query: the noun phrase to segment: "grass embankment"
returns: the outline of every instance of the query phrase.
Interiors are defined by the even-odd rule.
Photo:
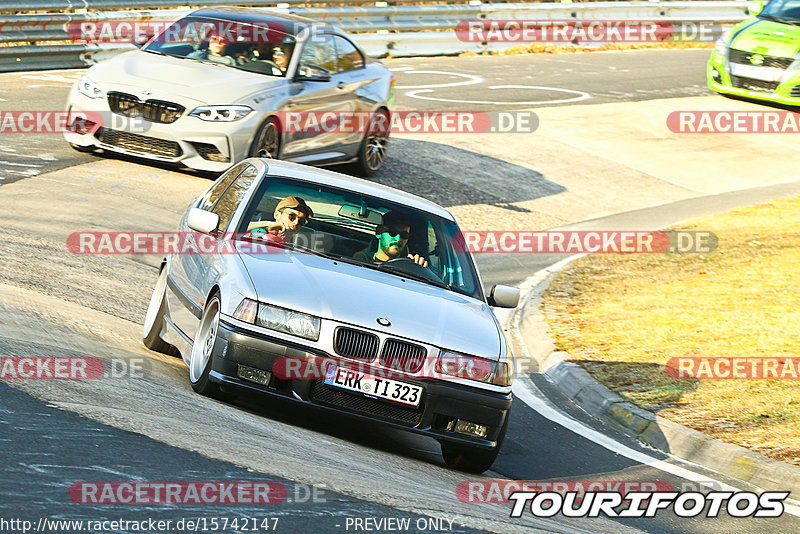
[[[601,45],[593,47],[583,47],[578,45],[564,44],[550,44],[536,43],[514,46],[504,50],[496,51],[485,51],[477,53],[470,51],[459,54],[461,56],[494,55],[552,54],[622,50],[657,49],[680,49],[703,48],[711,48],[715,47],[715,42],[681,41],[668,41],[660,43],[616,43]]]
[[[681,229],[711,230],[720,238],[717,250],[709,254],[590,255],[574,263],[555,280],[544,299],[545,311],[560,350],[566,350],[598,380],[638,406],[721,439],[762,452],[770,457],[800,465],[800,380],[676,380],[668,377],[664,365],[672,357],[800,357],[800,197],[740,209],[695,221]]]

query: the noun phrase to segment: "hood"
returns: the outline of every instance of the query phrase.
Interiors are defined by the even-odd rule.
[[[783,57],[793,57],[800,47],[800,27],[766,20],[761,20],[749,26],[736,37],[731,44],[731,48],[748,52],[753,52],[764,55]]]
[[[134,87],[139,90],[146,89],[152,91],[152,97],[175,101],[188,100],[198,104],[235,104],[247,95],[281,85],[285,79],[240,70],[233,68],[135,50],[117,56],[94,66],[86,74],[105,90],[123,89],[127,87]]]
[[[270,254],[240,254],[255,287],[260,301],[381,332],[387,333],[456,351],[497,360],[500,354],[500,336],[494,315],[486,304],[467,296],[413,280],[363,267],[308,254],[278,251]],[[379,317],[389,319],[392,325],[387,328],[379,327],[376,321]]]

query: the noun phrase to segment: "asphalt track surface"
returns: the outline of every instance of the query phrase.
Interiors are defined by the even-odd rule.
[[[509,506],[461,504],[454,495],[458,481],[491,478],[520,480],[662,481],[678,489],[705,489],[697,483],[673,474],[677,469],[632,460],[617,447],[607,447],[538,413],[517,396],[505,445],[492,470],[479,477],[445,470],[436,442],[426,438],[331,418],[281,402],[265,404],[256,398],[242,398],[233,407],[191,394],[186,378],[187,371],[179,363],[153,356],[147,371],[148,381],[97,387],[78,385],[31,395],[0,382],[0,416],[4,489],[0,517],[87,519],[178,519],[196,517],[279,517],[278,532],[345,532],[347,517],[457,519],[450,532],[538,530],[560,532],[792,532],[800,527],[795,514],[772,520],[680,518],[666,512],[653,519],[612,520],[602,519],[508,519]],[[412,86],[398,95],[398,106],[421,109],[511,109],[518,102],[531,102],[530,89],[488,89],[476,83],[420,95],[444,100],[424,100],[405,94],[416,85],[447,83],[465,75],[491,80],[492,85],[534,85],[590,93],[590,98],[561,105],[572,105],[706,94],[700,73],[708,51],[695,51],[488,58],[441,58],[417,61],[401,60],[389,62],[398,72],[398,85]],[[75,481],[138,481],[269,480],[285,484],[291,496],[312,484],[325,495],[315,503],[298,499],[259,509],[244,507],[121,507],[74,505],[66,492]],[[795,184],[787,184],[675,202],[665,206],[615,215],[590,222],[592,229],[658,228],[692,217],[799,192]],[[30,354],[75,355],[57,342],[68,330],[52,318],[27,314],[22,297],[0,302],[5,335],[0,336],[0,354],[12,356]],[[7,183],[96,160],[71,151],[59,138],[13,139],[0,139],[0,172]],[[1,87],[2,109],[60,109],[75,71],[8,76]],[[748,490],[743,484],[644,447],[587,416],[579,407],[563,400],[540,375],[531,376],[533,383],[561,413],[629,448],[679,469],[687,469],[716,482]],[[517,284],[561,257],[542,255],[478,256],[483,282]],[[134,276],[130,283],[145,305],[152,287]],[[45,330],[52,342],[42,343],[40,335],[26,339],[19,334],[34,328]],[[488,101],[485,94],[494,91],[491,102],[507,101],[513,104],[473,104],[451,100]],[[113,305],[122,296],[111,293],[95,309]],[[97,344],[86,354],[101,356],[113,349]],[[557,98],[559,92],[536,90],[539,98]],[[39,399],[60,396],[58,406]],[[134,327],[136,318],[119,315]],[[647,68],[648,77],[634,74]],[[31,279],[41,275],[33,266]],[[84,210],[101,210],[90,203]]]
[[[505,111],[533,107],[528,102],[538,102],[542,105],[569,105],[632,101],[671,97],[709,95],[702,72],[709,52],[702,49],[677,51],[659,50],[620,54],[603,52],[580,54],[521,56],[483,56],[456,58],[397,59],[384,61],[397,77],[397,108],[424,110]],[[93,157],[72,151],[58,136],[43,135],[38,136],[9,134],[0,139],[0,184],[91,161]],[[69,87],[83,74],[81,70],[16,73],[2,76],[0,86],[0,110],[34,111],[63,110]],[[590,98],[558,104],[552,101],[576,98],[586,92]],[[485,104],[486,100],[504,104]]]

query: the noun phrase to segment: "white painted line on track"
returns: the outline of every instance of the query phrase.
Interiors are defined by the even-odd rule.
[[[479,76],[461,73],[446,71],[414,70],[405,72],[408,74],[432,74],[454,76],[468,79],[463,81],[453,82],[448,82],[436,84],[418,85],[411,85],[403,86],[397,85],[395,89],[425,89],[460,86],[477,84],[483,82],[485,79]]]
[[[472,100],[450,99],[427,96],[420,96],[420,94],[433,92],[433,89],[425,89],[409,91],[404,94],[409,97],[421,99],[454,103],[482,104],[487,105],[545,105],[574,102],[585,100],[591,97],[591,95],[581,91],[550,87],[537,86],[513,85],[489,86],[488,90],[507,89],[529,89],[543,91],[547,91],[562,92],[575,94],[578,96],[564,99],[557,99],[530,101],[482,101]]]
[[[538,414],[572,432],[603,447],[612,452],[644,465],[702,485],[710,489],[728,491],[744,491],[738,488],[672,463],[654,457],[631,448],[571,417],[556,407],[541,391],[526,374],[516,378],[513,387],[513,394]],[[529,290],[519,302],[525,302],[530,295],[532,289],[553,272],[565,266],[582,255],[575,255],[564,259],[536,272],[521,283],[520,287]],[[784,503],[785,512],[800,518],[800,506]],[[674,456],[668,455],[672,460],[688,465],[696,465]],[[511,317],[514,326],[516,326],[517,313]],[[527,352],[525,344],[520,339],[520,346]]]

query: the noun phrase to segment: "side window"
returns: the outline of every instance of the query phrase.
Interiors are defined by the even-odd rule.
[[[258,173],[257,169],[251,165],[247,164],[244,170],[219,199],[215,206],[210,211],[220,216],[219,230],[225,232],[236,210],[245,194],[252,184]]]
[[[342,72],[364,67],[364,59],[362,55],[355,45],[345,38],[337,35],[334,38],[336,45],[338,64],[338,72]]]
[[[315,33],[310,38],[305,44],[299,62],[300,65],[309,64],[324,68],[333,74],[337,72],[336,51],[332,35]]]
[[[229,170],[217,180],[201,202],[199,207],[204,210],[209,211],[230,185],[233,181],[244,169],[247,164],[239,164]]]

